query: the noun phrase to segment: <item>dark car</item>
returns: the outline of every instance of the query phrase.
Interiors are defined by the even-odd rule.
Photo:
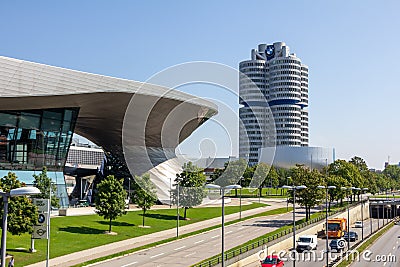
[[[284,263],[278,256],[274,255],[269,255],[262,261],[261,262],[261,266],[264,267],[283,267],[284,265]]]
[[[349,240],[351,242],[357,241],[358,239],[358,234],[355,232],[349,231],[351,232],[346,232],[343,237],[343,240],[344,238],[347,242]]]
[[[335,250],[339,252],[341,252],[346,247],[347,243],[343,238],[339,239],[335,239],[331,240],[329,245],[331,250]]]

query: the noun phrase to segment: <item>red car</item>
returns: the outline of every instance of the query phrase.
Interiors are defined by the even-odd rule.
[[[282,267],[284,266],[284,262],[281,260],[280,260],[278,256],[274,255],[269,255],[262,261],[261,262],[261,267]]]

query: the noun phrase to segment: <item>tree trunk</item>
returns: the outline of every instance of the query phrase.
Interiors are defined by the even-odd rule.
[[[260,185],[259,190],[259,197],[263,196],[262,195],[262,187]]]
[[[143,216],[142,221],[142,225],[144,228],[145,222],[145,214],[146,210],[144,208],[143,210],[143,214],[142,218]]]
[[[186,220],[187,210],[189,208],[185,207],[184,210],[184,220]]]
[[[110,217],[109,224],[109,233],[111,233],[112,221],[112,220]]]
[[[235,195],[236,199],[238,196],[238,192],[236,188],[235,189]]]

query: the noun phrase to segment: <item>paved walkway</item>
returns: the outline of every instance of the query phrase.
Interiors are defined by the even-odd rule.
[[[54,258],[49,260],[49,266],[71,266],[101,257],[125,251],[162,240],[177,236],[176,235],[176,228],[170,229],[150,234],[117,242],[85,250]],[[221,217],[211,219],[183,226],[179,228],[180,235],[207,228],[221,223]],[[244,211],[242,213],[242,217],[250,216],[256,214],[281,207],[285,207],[287,203],[274,200],[269,203],[273,205]],[[239,218],[239,212],[225,216],[225,222],[233,221]],[[46,262],[42,261],[28,266],[29,267],[41,267],[46,266]],[[229,205],[237,205],[237,199],[232,199],[232,203]],[[243,205],[249,202],[242,200]]]

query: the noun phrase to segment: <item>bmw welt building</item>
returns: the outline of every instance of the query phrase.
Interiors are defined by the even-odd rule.
[[[133,174],[142,174],[174,157],[174,152],[177,145],[185,139],[198,127],[217,112],[216,106],[210,102],[181,92],[160,86],[66,69],[0,56],[0,173],[1,177],[11,171],[16,173],[18,179],[32,185],[33,179],[32,175],[41,171],[43,166],[47,167],[49,176],[56,182],[62,206],[68,206],[68,201],[63,172],[73,133],[78,134],[101,146],[106,153],[111,153],[121,161],[132,167]]]

